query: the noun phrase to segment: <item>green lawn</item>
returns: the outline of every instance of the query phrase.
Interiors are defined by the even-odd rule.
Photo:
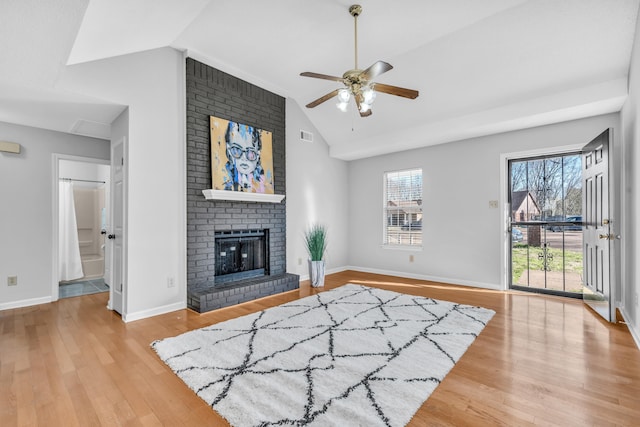
[[[527,267],[531,270],[543,270],[543,261],[539,256],[543,249],[539,247],[529,246],[525,244],[514,244],[512,251],[512,265],[513,281],[515,284]],[[562,249],[547,248],[547,253],[553,257],[548,262],[548,271],[553,271],[562,272],[564,262],[564,271],[582,274],[583,266],[583,257],[582,252],[574,251],[564,251],[564,261]]]

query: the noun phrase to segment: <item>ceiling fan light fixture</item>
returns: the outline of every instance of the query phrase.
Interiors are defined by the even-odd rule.
[[[348,103],[351,97],[350,91],[346,88],[341,88],[343,89],[338,90],[338,99],[339,103]]]
[[[364,103],[370,105],[372,104],[376,97],[376,93],[373,89],[372,87],[365,87],[362,92],[363,98]]]
[[[343,112],[347,112],[348,102],[339,102],[335,105],[337,105],[337,108]]]

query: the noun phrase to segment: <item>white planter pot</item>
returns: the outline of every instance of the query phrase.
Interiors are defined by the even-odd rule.
[[[310,282],[312,287],[324,287],[325,267],[325,263],[323,260],[319,261],[313,261],[309,260],[309,274]]]

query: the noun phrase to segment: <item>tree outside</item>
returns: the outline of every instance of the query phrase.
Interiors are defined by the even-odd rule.
[[[572,215],[580,215],[582,208],[582,193],[581,158],[579,154],[529,160],[511,162],[511,191],[529,191],[532,195],[540,210],[540,220],[551,218],[557,219],[559,217],[565,218]]]

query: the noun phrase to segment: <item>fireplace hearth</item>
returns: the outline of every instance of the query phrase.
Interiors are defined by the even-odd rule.
[[[250,229],[248,230],[232,230],[218,231],[214,233],[214,245],[215,274],[212,281],[196,286],[191,286],[188,291],[188,307],[198,312],[202,313],[220,308],[299,288],[299,275],[285,273],[273,274],[271,264],[275,261],[270,259],[270,243],[271,229]]]

